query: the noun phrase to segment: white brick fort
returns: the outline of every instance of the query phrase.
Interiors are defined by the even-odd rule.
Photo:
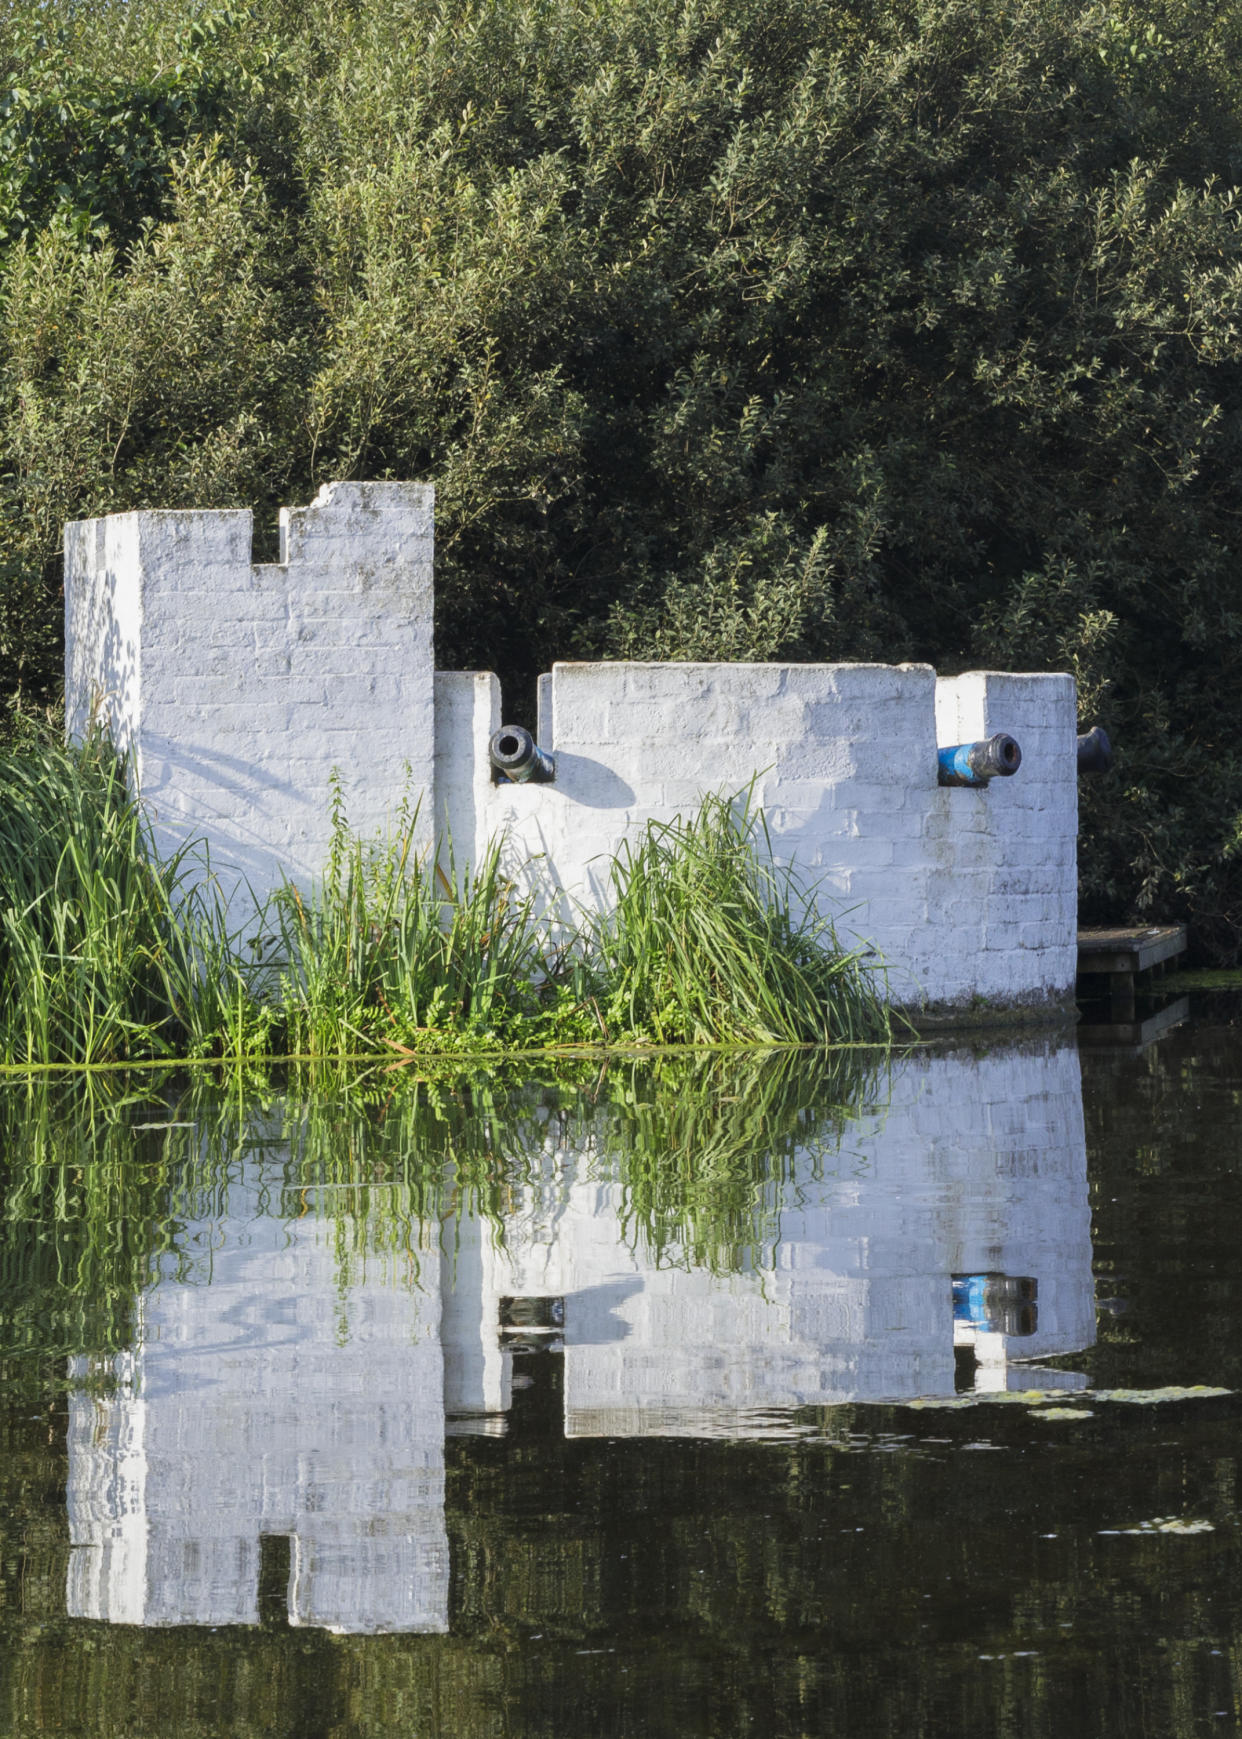
[[[411,483],[329,483],[309,508],[282,511],[280,562],[252,564],[249,511],[139,511],[66,526],[66,716],[71,739],[99,723],[124,752],[163,851],[200,839],[237,912],[288,877],[306,886],[326,861],[334,777],[354,827],[365,835],[391,829],[404,796],[417,800],[421,848],[450,839],[458,872],[502,836],[514,867],[534,861],[567,916],[604,898],[609,857],[648,823],[691,813],[705,792],[736,793],[753,778],[777,860],[792,863],[845,938],[862,938],[886,961],[892,1000],[921,1010],[1060,1009],[1072,998],[1076,965],[1076,692],[1070,675],[976,672],[940,679],[928,665],[560,663],[539,683],[537,739],[556,764],[552,783],[498,783],[488,759],[489,739],[502,723],[498,680],[490,674],[433,669],[433,488]],[[1021,745],[1021,770],[978,789],[939,786],[936,749],[1004,732]]]

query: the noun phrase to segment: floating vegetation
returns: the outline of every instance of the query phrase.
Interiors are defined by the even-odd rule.
[[[1089,1417],[1085,1409],[1066,1405],[1066,1390],[1009,1390],[958,1394],[951,1397],[921,1397],[901,1404],[913,1409],[959,1410],[979,1406],[1012,1405],[1044,1410],[1038,1415],[1045,1418],[1062,1416]],[[1171,1386],[1148,1389],[1076,1390],[1071,1392],[1075,1400],[1098,1403],[1118,1403],[1132,1405],[1155,1405],[1181,1401],[1228,1397],[1236,1392],[1230,1389],[1203,1385]]]
[[[1168,973],[1160,981],[1161,992],[1210,991],[1236,991],[1242,988],[1242,970],[1234,968],[1220,969],[1187,969]]]
[[[1202,1518],[1156,1517],[1131,1527],[1098,1529],[1096,1534],[1109,1536],[1152,1534],[1191,1535],[1215,1532],[1215,1524]]]
[[[1092,1391],[1092,1398],[1101,1401],[1137,1405],[1148,1405],[1187,1400],[1227,1397],[1235,1392],[1227,1388],[1202,1385],[1182,1386],[1175,1385],[1151,1389],[1134,1389],[1126,1388]]]

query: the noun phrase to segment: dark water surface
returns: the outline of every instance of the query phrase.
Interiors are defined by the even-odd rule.
[[[1242,1727],[1242,1608],[1238,1476],[1242,1391],[1242,1029],[1203,1017],[1139,1053],[1080,1050],[1073,1035],[904,1056],[620,1066],[573,1081],[438,1087],[393,1077],[317,1093],[206,1084],[0,1086],[0,1734],[53,1736],[477,1736],[1188,1735]]]

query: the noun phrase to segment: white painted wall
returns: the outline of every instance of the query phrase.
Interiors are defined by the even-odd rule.
[[[1077,793],[1075,691],[1071,677],[978,672],[939,681],[928,665],[560,664],[539,685],[540,730],[558,768],[554,785],[494,784],[486,744],[502,721],[498,685],[491,674],[432,672],[432,490],[420,484],[328,484],[312,507],[283,513],[281,563],[252,565],[248,512],[137,512],[66,527],[67,729],[79,738],[96,716],[126,751],[163,851],[201,838],[230,899],[244,883],[261,898],[286,874],[304,886],[323,870],[335,769],[353,826],[366,835],[390,830],[406,794],[420,800],[420,848],[439,830],[461,870],[500,836],[515,872],[542,880],[564,920],[605,901],[608,859],[648,823],[690,813],[709,790],[731,795],[752,782],[779,859],[793,862],[846,941],[861,940],[886,962],[893,1001],[952,1012],[1068,1002],[1075,979]],[[938,788],[935,747],[1004,731],[1018,737],[1024,756],[1019,774],[980,790]]]
[[[1069,676],[981,673],[940,681],[928,665],[558,664],[541,686],[543,745],[556,755],[555,784],[494,784],[486,744],[501,722],[499,687],[491,673],[437,674],[436,815],[459,860],[474,861],[489,839],[504,836],[515,872],[526,862],[563,892],[562,918],[606,904],[609,860],[624,840],[635,840],[646,824],[688,814],[706,792],[734,793],[752,782],[778,859],[793,863],[847,942],[866,941],[888,965],[890,994],[900,1004],[954,1009],[1062,1002],[1072,996],[1076,967],[1077,732],[1074,683]],[[1003,731],[1016,736],[1024,753],[1019,773],[980,790],[938,786],[936,748]]]
[[[252,566],[250,512],[138,512],[66,526],[66,711],[69,736],[79,739],[95,716],[127,753],[162,849],[169,853],[193,838],[206,840],[212,866],[230,899],[242,883],[263,897],[287,874],[304,885],[323,869],[330,835],[331,774],[338,771],[351,823],[367,834],[390,826],[407,787],[416,799],[431,787],[434,738],[432,624],[433,489],[401,483],[327,484],[311,507],[281,513],[281,562]],[[424,844],[432,834],[429,803],[421,815]]]

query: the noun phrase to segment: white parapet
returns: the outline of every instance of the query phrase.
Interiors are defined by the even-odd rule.
[[[327,484],[310,508],[282,512],[280,562],[253,565],[249,511],[149,511],[73,523],[66,527],[66,718],[70,738],[81,738],[95,720],[125,753],[163,851],[200,839],[229,898],[245,883],[261,899],[287,875],[304,884],[322,870],[329,843],[333,776],[338,777],[351,824],[366,834],[390,826],[407,789],[416,800],[431,787],[434,739],[432,614],[433,489],[410,483]],[[420,818],[425,843],[431,836],[430,804]]]
[[[777,860],[791,864],[847,944],[871,947],[887,967],[890,996],[902,1005],[960,1011],[1056,1004],[1072,997],[1076,971],[1077,835],[1076,700],[1072,677],[979,672],[939,681],[929,665],[558,664],[540,684],[542,745],[556,755],[554,784],[494,783],[488,762],[487,741],[501,723],[499,685],[490,673],[440,673],[436,680],[438,821],[459,862],[472,861],[493,838],[504,836],[515,872],[525,863],[561,897],[564,918],[607,904],[610,859],[648,825],[691,813],[706,792],[733,794],[751,786]],[[936,749],[1000,732],[1017,737],[1024,756],[1018,775],[976,789],[939,787]]]

